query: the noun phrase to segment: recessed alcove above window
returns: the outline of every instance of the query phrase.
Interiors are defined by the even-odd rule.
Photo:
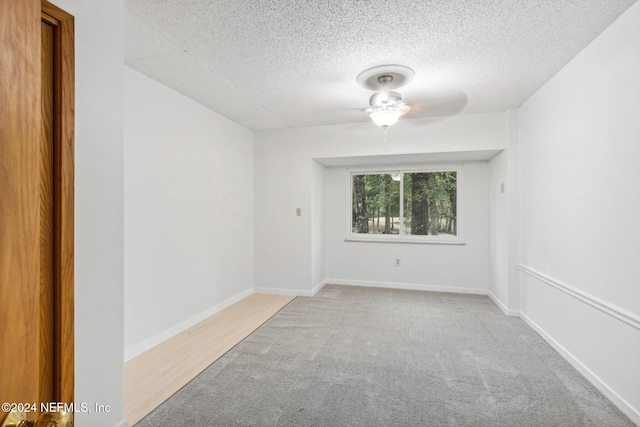
[[[313,158],[319,163],[327,167],[346,167],[369,166],[413,165],[449,162],[482,161],[490,159],[502,151],[502,149],[493,149],[491,150],[457,151],[453,152],[412,153],[400,154],[393,154],[337,157]]]

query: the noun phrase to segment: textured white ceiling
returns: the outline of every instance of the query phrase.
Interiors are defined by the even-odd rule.
[[[130,66],[246,127],[255,130],[358,122],[369,119],[360,111],[367,107],[371,92],[358,86],[355,79],[364,69],[383,64],[402,64],[415,69],[416,77],[400,91],[405,101],[417,101],[412,113],[416,116],[504,111],[520,105],[632,4],[635,0],[356,0],[125,0],[125,63]]]

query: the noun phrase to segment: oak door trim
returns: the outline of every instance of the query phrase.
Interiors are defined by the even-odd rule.
[[[54,27],[54,148],[54,284],[54,400],[72,403],[74,399],[74,128],[75,92],[74,20],[73,16],[49,2],[41,0],[42,20]]]
[[[39,328],[39,222],[39,139],[41,132],[41,88],[39,79],[41,66],[40,1],[28,0],[0,0],[0,303],[0,361],[2,385],[0,389],[0,402],[37,402],[39,383],[38,368]]]

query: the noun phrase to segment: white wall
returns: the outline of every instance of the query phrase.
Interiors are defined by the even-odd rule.
[[[640,256],[640,170],[637,164],[640,154],[640,4],[636,3],[526,102],[520,109],[521,227],[521,263],[523,267],[521,305],[522,315],[563,352],[639,424],[640,418],[640,290],[637,267]]]
[[[255,269],[254,284],[257,292],[270,292],[293,295],[306,292],[310,293],[313,287],[312,274],[312,228],[311,224],[312,208],[312,160],[309,153],[310,144],[303,140],[282,140],[275,138],[267,143],[260,134],[256,132],[254,181],[255,195],[254,200],[255,206],[254,265]],[[302,216],[296,216],[296,208],[301,208]]]
[[[373,156],[377,155],[454,152],[479,150],[502,149],[506,147],[504,135],[505,123],[505,113],[488,113],[461,115],[438,119],[402,119],[388,130],[388,140],[385,147],[383,130],[369,121],[357,124],[325,126],[277,131],[267,131],[262,133],[262,141],[272,141],[280,137],[290,140],[306,141],[310,143],[311,156],[317,159],[356,156]]]
[[[339,212],[344,222],[344,189],[339,189],[340,201],[334,201],[334,189],[329,178],[332,172],[326,171],[324,209],[319,212],[311,207],[318,204],[319,174],[315,160],[322,161],[344,157],[381,156],[396,154],[456,152],[503,149],[505,145],[505,113],[454,116],[434,122],[424,120],[402,121],[390,128],[387,146],[385,147],[382,130],[369,122],[355,124],[266,131],[256,133],[255,152],[255,284],[258,290],[294,294],[310,295],[322,276],[317,274],[323,268],[315,252],[317,248],[314,238],[325,224],[325,237],[329,235],[328,220],[323,219],[323,212],[327,219],[332,212]],[[482,232],[466,249],[438,246],[423,250],[451,253],[451,261],[458,252],[484,247],[485,253],[474,265],[485,263],[480,275],[465,285],[460,277],[455,278],[456,287],[476,288],[488,285],[488,232]],[[334,248],[325,240],[326,278],[337,279],[359,277],[364,281],[364,276],[339,271],[330,266],[328,259]],[[484,201],[488,213],[488,170],[485,166],[478,176],[483,177],[469,193],[469,197],[476,195]],[[410,283],[426,283],[419,279],[417,271],[402,279],[396,269],[390,277]],[[371,250],[378,251],[395,246],[370,242]],[[431,283],[455,283],[450,280],[441,279],[441,275]],[[412,253],[417,249],[403,244],[403,252]],[[295,217],[295,207],[302,207],[303,217]],[[488,230],[488,216],[483,216],[478,222],[486,221],[484,227]],[[360,256],[359,260],[366,263],[366,256]],[[345,277],[331,276],[343,272]],[[409,265],[401,271],[410,271]],[[353,258],[354,266],[359,263]]]
[[[508,153],[504,150],[489,161],[490,177],[490,259],[490,273],[489,290],[494,299],[499,300],[498,304],[506,305],[508,298],[508,239],[509,235],[508,220],[508,203],[506,191],[508,179]],[[504,184],[505,192],[500,191]]]
[[[125,66],[124,130],[125,182],[125,338],[126,357],[131,357],[229,304],[250,293],[253,285],[253,133],[237,124],[136,71]]]
[[[492,299],[506,314],[517,316],[519,308],[519,270],[518,265],[520,260],[519,245],[519,170],[518,147],[518,109],[511,109],[506,112],[505,132],[506,150],[500,153],[490,160],[489,164],[490,172],[490,278],[489,291]]]
[[[312,212],[311,236],[312,248],[312,278],[311,285],[315,287],[322,286],[326,276],[325,247],[325,216],[324,212],[325,206],[325,167],[314,161],[312,164]]]
[[[344,168],[328,168],[326,172],[325,195],[327,282],[331,283],[358,284],[374,286],[396,287],[430,290],[442,290],[475,293],[486,293],[489,283],[489,165],[485,162],[469,162],[462,165],[462,213],[459,218],[459,223],[463,230],[464,245],[382,243],[345,241],[347,226],[347,192],[352,189],[347,178],[349,171]],[[401,266],[395,266],[395,258],[400,258]]]
[[[508,301],[505,302],[507,315],[518,315],[520,307],[520,275],[519,269],[521,244],[520,215],[520,177],[519,118],[517,109],[507,110],[506,130],[508,165],[507,181],[505,183],[505,192],[507,196],[508,217],[507,215],[508,233],[507,266],[508,288]]]
[[[107,427],[123,422],[123,158],[122,121],[123,76],[122,71],[123,49],[123,3],[118,0],[83,2],[68,0],[52,0],[55,4],[75,16],[76,101],[75,106],[75,396],[75,402],[110,405],[110,412],[85,414],[77,412],[75,424],[81,426]]]

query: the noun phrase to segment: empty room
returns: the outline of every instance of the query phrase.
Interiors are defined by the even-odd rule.
[[[3,427],[30,420],[70,416],[79,427],[172,426],[627,426],[640,425],[640,205],[640,5],[634,0],[525,1],[286,1],[0,0],[3,57],[0,71],[2,171],[0,298],[10,308],[0,313],[3,387]],[[51,295],[43,290],[45,207],[51,203]],[[42,166],[46,129],[52,134],[51,171]],[[44,175],[51,177],[52,190],[43,190]]]

